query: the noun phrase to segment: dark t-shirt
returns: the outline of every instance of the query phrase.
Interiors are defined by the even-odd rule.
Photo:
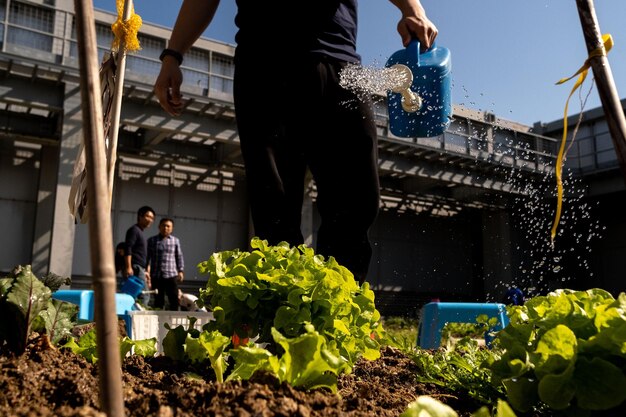
[[[291,0],[270,0],[266,1],[250,0],[237,0],[238,10],[235,21],[239,29],[236,38],[239,53],[258,55],[262,53],[286,59],[304,57],[311,54],[328,56],[337,60],[356,63],[360,62],[360,57],[356,52],[357,20],[357,0],[301,0],[295,2]]]
[[[127,230],[125,241],[125,256],[131,255],[131,265],[139,265],[144,268],[146,267],[147,253],[147,245],[145,237],[141,228],[136,223]]]

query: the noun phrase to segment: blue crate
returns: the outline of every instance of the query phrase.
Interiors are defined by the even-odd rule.
[[[424,349],[436,349],[440,347],[441,343],[441,333],[446,323],[476,323],[476,318],[480,315],[484,314],[490,318],[495,317],[498,319],[497,325],[488,331],[497,331],[503,329],[509,322],[505,305],[498,303],[471,303],[449,302],[430,302],[423,306],[421,312],[420,323],[417,341],[417,345]],[[491,339],[486,335],[486,341],[488,345]]]
[[[78,320],[87,321],[94,321],[94,294],[93,290],[58,290],[52,294],[53,299],[69,302],[75,304],[79,307],[78,316]],[[125,320],[128,335],[132,326],[128,311],[134,310],[135,300],[131,295],[122,293],[116,293],[115,297],[116,303],[116,314]]]

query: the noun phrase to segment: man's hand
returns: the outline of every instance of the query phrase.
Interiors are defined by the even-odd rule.
[[[402,17],[397,26],[398,33],[400,34],[403,44],[406,47],[413,39],[417,39],[421,42],[421,47],[424,51],[432,46],[438,33],[436,26],[427,18],[426,13],[419,0],[389,0],[402,12]]]
[[[410,42],[412,40],[416,38],[420,40],[422,49],[424,50],[430,48],[433,44],[438,33],[438,31],[434,24],[424,15],[417,15],[413,16],[407,16],[402,18],[398,24],[398,32],[401,36],[403,44],[406,48]]]
[[[127,267],[125,271],[124,270],[125,278],[131,277],[130,276],[134,275],[134,272],[132,267]]]
[[[167,113],[173,116],[180,116],[183,105],[180,91],[180,87],[182,83],[182,73],[175,58],[169,56],[165,56],[162,63],[161,69],[154,86],[154,91],[161,106]]]
[[[151,282],[150,271],[148,270],[146,270],[144,274],[145,280],[146,285],[148,289],[151,289]]]
[[[182,271],[178,272],[177,278],[177,282],[179,282],[179,283],[183,281],[184,277],[184,273],[185,272]]]

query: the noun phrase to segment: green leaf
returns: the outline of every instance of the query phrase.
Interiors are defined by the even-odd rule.
[[[507,402],[500,399],[499,398],[497,402],[496,413],[496,417],[516,417],[516,415],[510,406]]]
[[[328,351],[322,354],[322,350],[326,349],[326,340],[310,326],[307,326],[307,333],[296,338],[288,339],[281,335],[276,329],[272,329],[272,334],[275,340],[283,349],[285,353],[280,358],[277,375],[281,381],[285,381],[294,386],[299,386],[309,389],[324,387],[329,388],[332,392],[336,392],[337,375],[345,368],[345,363],[336,358],[330,360],[326,359],[332,354]]]
[[[46,286],[53,292],[57,291],[61,286],[65,285],[69,286],[71,283],[71,277],[64,277],[56,274],[52,272],[50,272],[41,278],[42,283]]]
[[[37,320],[41,321],[39,314],[48,307],[51,297],[51,291],[32,273],[30,265],[18,267],[9,281],[3,281],[2,286],[3,296],[0,300],[0,314],[3,319],[0,328],[0,341],[5,340],[12,351],[20,354],[24,352],[28,337],[34,324]]]
[[[120,340],[120,357],[122,362],[123,362],[125,357],[130,354],[134,345],[134,341],[128,337],[126,336]]]
[[[224,350],[230,343],[230,338],[224,336],[218,331],[202,331],[197,339],[190,336],[186,338],[186,353],[189,359],[193,362],[201,362],[208,358],[215,373],[218,382],[223,382],[223,377],[226,366],[226,360],[223,354]]]
[[[147,358],[156,356],[157,350],[157,337],[147,339],[139,340],[134,340],[134,354]]]
[[[72,349],[71,350],[76,354],[83,356],[88,362],[92,363],[96,363],[98,359],[96,338],[96,334],[95,329],[93,329],[81,336],[77,342],[74,338],[70,338],[68,342],[60,347]]]
[[[78,306],[74,304],[58,300],[52,299],[47,308],[40,313],[52,343],[56,344],[70,334],[72,329],[75,324],[75,320],[78,310]]]
[[[520,378],[506,379],[502,381],[506,389],[507,397],[508,401],[514,409],[522,412],[526,412],[531,410],[538,400],[538,394],[537,390],[538,384],[536,380],[532,380],[524,377],[518,377]]]
[[[539,339],[535,353],[540,356],[536,362],[535,371],[538,377],[542,379],[545,375],[554,374],[560,374],[573,365],[573,363],[576,359],[577,347],[577,340],[573,331],[567,327],[559,324],[554,328],[549,330]]]
[[[165,326],[169,331],[163,339],[162,344],[164,354],[172,359],[182,361],[185,357],[185,350],[184,345],[186,341],[188,333],[181,324],[173,329],[166,322]]]
[[[570,366],[560,373],[546,374],[540,381],[538,387],[538,392],[540,400],[546,404],[551,408],[555,410],[564,410],[569,407],[576,393],[576,388],[573,380],[574,370],[574,365],[572,362]]]
[[[593,410],[607,410],[622,404],[626,399],[626,376],[624,373],[624,368],[620,369],[616,365],[601,358],[595,357],[590,360],[586,358],[579,358],[576,364],[575,379],[578,406],[584,409]]]
[[[236,349],[230,350],[229,353],[234,359],[235,363],[233,370],[226,379],[226,381],[244,379],[242,380],[247,380],[256,372],[260,370],[266,370],[270,369],[269,358],[273,356],[268,350],[258,347],[247,347],[243,346]]]
[[[417,399],[409,404],[407,410],[402,413],[399,417],[458,417],[458,415],[452,408],[433,398],[428,396],[419,396]]]

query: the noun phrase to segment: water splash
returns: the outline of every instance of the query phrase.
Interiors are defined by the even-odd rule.
[[[340,73],[340,86],[353,92],[359,96],[364,95],[368,96],[377,94],[381,95],[396,88],[405,84],[413,79],[407,79],[407,74],[394,68],[379,68],[372,66],[365,66],[350,64],[345,67]]]
[[[532,177],[518,169],[500,167],[501,171],[507,169],[507,182],[521,192],[510,204],[511,212],[511,224],[519,235],[520,244],[514,248],[513,261],[516,271],[514,281],[517,286],[523,289],[529,296],[543,294],[558,288],[575,287],[578,280],[593,276],[588,259],[592,250],[591,242],[602,237],[602,231],[607,229],[593,213],[595,207],[584,199],[585,190],[580,179],[574,176],[570,170],[565,170],[563,184],[567,194],[564,198],[562,219],[555,242],[551,241],[550,234],[556,192],[553,173],[547,173],[539,177]],[[519,158],[524,159],[523,151]]]

